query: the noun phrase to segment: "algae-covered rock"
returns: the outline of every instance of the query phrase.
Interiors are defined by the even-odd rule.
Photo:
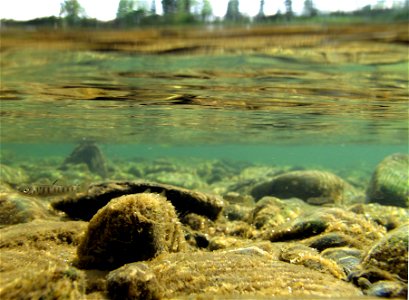
[[[13,192],[5,192],[0,194],[0,225],[8,225],[29,222],[35,219],[46,219],[52,217],[54,214],[47,208],[47,203],[36,198],[26,197],[17,193]]]
[[[161,172],[150,174],[144,177],[147,180],[151,180],[156,182],[178,186],[189,189],[195,189],[199,188],[203,186],[201,179],[196,175],[188,172],[182,173],[184,172],[173,171],[175,172]]]
[[[264,228],[273,228],[277,226],[295,219],[301,214],[311,210],[311,208],[308,204],[301,200],[297,199],[281,200],[274,197],[270,197],[266,196],[261,199],[250,213],[248,218],[248,222],[254,225],[257,229]]]
[[[307,212],[292,221],[280,225],[275,228],[263,231],[264,238],[274,242],[282,242],[300,240],[305,244],[309,246],[316,245],[317,249],[323,250],[329,247],[335,247],[348,245],[359,249],[363,249],[373,244],[373,242],[383,237],[386,232],[385,228],[367,219],[363,216],[338,208],[331,208],[323,207],[311,212]]]
[[[371,296],[387,298],[407,298],[407,283],[406,285],[402,283],[394,281],[386,280],[382,280],[370,285],[364,292],[366,295]]]
[[[69,244],[78,245],[80,239],[80,235],[86,228],[87,223],[82,221],[66,221],[34,220],[33,222],[18,224],[0,229],[0,248],[27,247],[41,249],[50,247],[49,243],[58,244]]]
[[[164,194],[168,200],[172,203],[179,214],[186,214],[191,212],[206,216],[213,220],[217,218],[224,206],[224,202],[220,197],[206,194],[197,191],[193,191],[169,185],[142,181],[119,181],[117,182],[110,182],[90,185],[86,192],[74,196],[68,196],[57,200],[52,203],[53,208],[63,211],[72,218],[77,218],[85,220],[90,220],[95,213],[112,199],[123,195],[141,193],[147,191],[155,193]]]
[[[326,258],[320,255],[316,249],[300,244],[290,244],[282,247],[282,252],[280,258],[283,261],[288,262],[292,264],[302,265],[306,267],[320,272],[329,274],[333,276],[338,279],[345,279],[346,276],[342,268],[336,264],[333,260]]]
[[[44,300],[63,299],[67,299],[67,300],[84,298],[85,290],[85,277],[81,271],[68,266],[64,268],[50,268],[46,270],[27,270],[22,276],[0,289],[0,299],[40,299]]]
[[[363,260],[362,265],[363,269],[377,269],[398,275],[401,280],[407,280],[408,276],[408,235],[409,225],[407,224],[391,231],[374,245],[368,252]]]
[[[109,273],[107,277],[107,287],[110,297],[114,300],[145,300],[160,299],[160,293],[161,293],[159,285],[155,275],[147,264],[140,262],[127,264]]]
[[[24,182],[28,180],[28,177],[26,173],[22,168],[14,167],[0,163],[0,180],[3,182],[9,183],[10,184]]]
[[[379,163],[374,172],[370,183],[367,192],[368,201],[379,203],[385,205],[391,205],[403,207],[409,207],[409,154],[396,153],[389,156]]]
[[[262,296],[273,297],[300,297],[304,296],[313,297],[341,297],[345,298],[357,296],[361,296],[362,292],[351,284],[335,278],[331,275],[307,268],[303,266],[275,260],[265,251],[256,247],[243,248],[212,252],[176,253],[163,254],[142,266],[138,263],[130,264],[121,268],[120,277],[109,274],[108,279],[109,294],[115,294],[118,283],[123,287],[120,292],[124,299],[141,299],[141,294],[148,295],[153,299],[160,298],[199,297],[233,298],[237,297],[249,299]],[[120,268],[112,272],[119,272]]]
[[[71,263],[75,256],[75,249],[78,244],[80,234],[86,227],[86,223],[81,221],[71,221],[67,222],[57,221],[35,220],[31,222],[8,226],[0,229],[0,299],[82,299],[85,286],[82,272],[72,267]]]
[[[151,193],[143,193],[141,194],[127,195],[114,199],[97,213],[91,220],[84,238],[78,248],[78,265],[84,268],[90,268],[111,269],[132,262],[150,259],[162,252],[176,252],[184,248],[185,242],[181,226],[174,208],[162,195]]]
[[[255,186],[251,192],[252,196],[256,199],[259,199],[265,196],[273,196],[282,199],[286,199],[295,197],[303,200],[311,204],[325,204],[329,203],[342,204],[354,202],[357,198],[358,192],[352,186],[342,179],[334,174],[327,172],[315,170],[308,170],[304,171],[294,171],[285,173],[274,177],[271,181]]]
[[[321,252],[321,255],[326,258],[330,259],[334,261],[341,267],[347,276],[356,271],[362,259],[363,255],[363,251],[355,248],[347,247],[336,247],[334,248],[328,248]]]
[[[107,176],[107,169],[105,160],[100,149],[94,142],[90,141],[84,141],[77,146],[70,155],[70,156],[65,159],[61,168],[65,169],[68,164],[80,164],[85,163],[88,167],[90,171],[99,175],[104,178]]]
[[[409,210],[406,208],[391,206],[382,205],[377,203],[369,203],[365,204],[356,204],[349,208],[349,210],[358,214],[363,215],[368,219],[373,221],[383,226],[388,230],[391,230],[395,228],[399,227],[407,222],[409,218]]]

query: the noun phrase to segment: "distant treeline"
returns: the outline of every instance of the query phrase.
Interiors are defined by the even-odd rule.
[[[229,0],[224,18],[214,17],[211,5],[209,0],[162,0],[162,15],[157,14],[155,1],[151,0],[138,1],[132,0],[120,0],[115,19],[110,21],[102,21],[88,17],[78,0],[66,0],[61,3],[60,17],[53,16],[40,18],[27,21],[18,21],[5,19],[1,19],[1,27],[52,27],[56,28],[67,27],[106,28],[125,28],[143,26],[149,26],[173,24],[175,25],[192,24],[219,23],[233,24],[266,23],[311,22],[319,22],[380,21],[409,21],[409,0],[396,4],[391,8],[384,8],[384,1],[380,1],[374,6],[369,5],[352,12],[341,12],[323,13],[316,9],[313,0],[305,0],[303,10],[300,15],[294,14],[291,0],[284,0],[285,12],[280,11],[270,14],[264,10],[264,0],[259,1],[259,13],[254,17],[250,17],[239,11],[239,0]]]

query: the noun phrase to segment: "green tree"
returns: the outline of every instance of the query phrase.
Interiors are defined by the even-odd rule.
[[[375,4],[373,8],[375,9],[379,9],[380,10],[385,8],[385,0],[378,0],[376,4]]]
[[[163,10],[164,15],[171,15],[176,13],[177,11],[177,1],[175,0],[162,0],[162,4]]]
[[[132,0],[120,0],[119,3],[117,12],[116,17],[118,19],[123,19],[129,14],[133,12],[134,8],[134,1]]]
[[[203,22],[209,21],[212,16],[213,12],[212,13],[212,8],[210,3],[209,0],[203,0],[203,2],[201,10],[201,17]]]
[[[151,6],[150,10],[151,14],[156,15],[156,1],[154,0],[152,0],[151,5]]]
[[[264,0],[260,0],[260,6],[259,11],[257,15],[257,18],[263,18],[265,16],[264,13]]]
[[[60,16],[64,17],[64,21],[69,25],[74,25],[78,24],[83,17],[85,17],[85,11],[82,7],[77,0],[65,0],[62,4],[61,2],[60,11]]]
[[[241,14],[239,10],[239,0],[229,0],[227,9],[226,14],[224,18],[228,21],[236,21],[242,18]]]
[[[191,13],[192,3],[193,5],[192,0],[182,0],[184,1],[178,0],[181,1],[183,4],[182,8],[183,10],[186,14],[190,14]]]
[[[303,13],[304,15],[309,17],[316,16],[318,14],[318,10],[316,9],[314,5],[313,0],[305,0],[304,3]]]
[[[288,19],[292,18],[293,14],[292,5],[292,1],[290,0],[285,0],[286,14],[287,19]]]

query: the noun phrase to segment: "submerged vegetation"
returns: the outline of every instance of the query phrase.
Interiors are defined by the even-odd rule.
[[[301,23],[317,23],[371,22],[408,21],[409,1],[397,2],[390,8],[385,7],[384,1],[380,1],[375,5],[367,5],[355,11],[349,12],[338,11],[334,12],[321,12],[315,6],[313,0],[305,0],[301,14],[297,14],[293,11],[292,0],[284,0],[285,12],[279,10],[275,12],[266,11],[264,7],[264,0],[260,0],[258,15],[251,17],[240,11],[239,0],[229,0],[224,17],[215,17],[209,0],[162,0],[162,14],[158,13],[155,1],[120,0],[117,10],[115,19],[108,21],[101,21],[94,18],[89,18],[78,0],[64,0],[61,4],[59,17],[54,16],[44,17],[26,21],[21,21],[1,19],[1,27],[41,27],[64,28],[70,27],[101,28],[105,29],[114,28],[128,28],[159,25],[192,25],[215,24],[248,24]]]

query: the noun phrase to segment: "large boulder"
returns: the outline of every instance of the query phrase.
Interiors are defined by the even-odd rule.
[[[255,186],[251,192],[252,196],[256,199],[259,199],[265,196],[273,196],[282,199],[286,199],[295,197],[303,200],[311,204],[329,204],[327,203],[343,204],[355,202],[358,197],[357,191],[348,183],[341,178],[329,172],[314,170],[307,170],[303,171],[293,171],[278,175],[270,181]]]
[[[78,265],[83,268],[113,269],[127,263],[151,259],[162,252],[175,252],[184,248],[185,242],[180,223],[174,208],[162,195],[150,193],[143,193],[123,196],[112,200],[109,204],[102,208],[91,220],[84,238],[78,247]]]
[[[390,205],[404,207],[409,207],[409,154],[396,153],[389,156],[379,163],[374,172],[371,181],[367,190],[367,194],[368,202],[372,202],[379,203],[383,205]]]

